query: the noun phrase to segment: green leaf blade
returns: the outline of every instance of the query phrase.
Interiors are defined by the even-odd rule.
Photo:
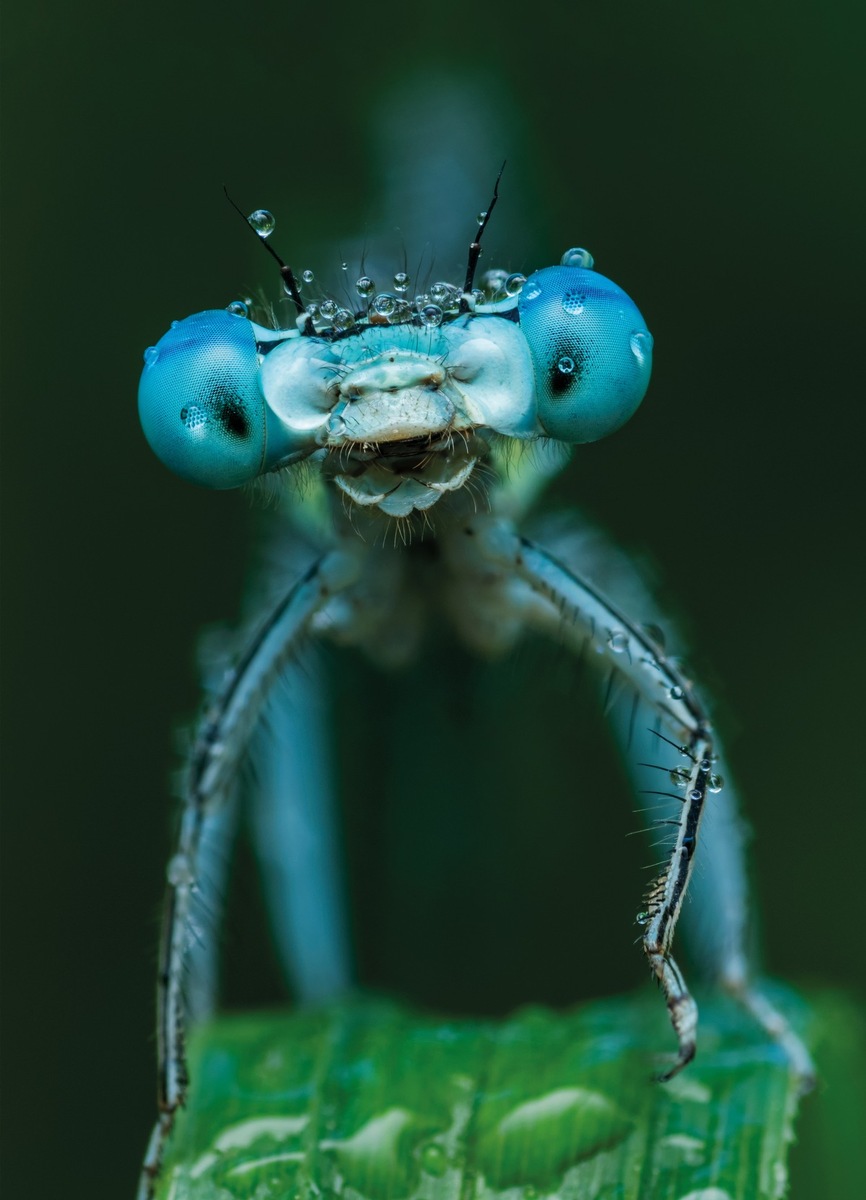
[[[316,1012],[256,1014],[224,1018],[198,1031],[191,1045],[191,1106],[179,1115],[158,1190],[159,1200],[443,1200],[700,1200],[775,1200],[786,1191],[786,1158],[797,1101],[796,1085],[783,1054],[732,1001],[716,997],[701,1005],[701,1048],[698,1060],[667,1085],[651,1081],[672,1038],[658,998],[650,993],[591,1003],[566,1014],[527,1008],[505,1022],[436,1019],[380,1001],[357,1000]],[[777,998],[801,1028],[808,1018],[789,994]]]

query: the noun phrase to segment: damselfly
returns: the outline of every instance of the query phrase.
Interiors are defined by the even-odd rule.
[[[232,813],[241,763],[253,758],[256,816],[273,902],[285,908],[283,955],[302,999],[326,998],[350,983],[332,860],[313,834],[321,792],[310,704],[286,708],[286,681],[301,694],[309,680],[294,664],[308,639],[332,639],[394,664],[411,661],[430,611],[445,613],[470,652],[501,655],[529,630],[540,631],[597,667],[637,791],[649,794],[671,836],[666,859],[637,916],[647,961],[666,1001],[678,1051],[661,1079],[669,1079],[689,1063],[696,1051],[697,1010],[671,949],[689,884],[702,918],[700,952],[719,986],[734,995],[784,1048],[804,1087],[812,1074],[808,1054],[780,1014],[753,985],[745,940],[747,908],[742,839],[732,787],[722,785],[718,747],[703,699],[677,662],[666,655],[660,635],[609,599],[575,559],[574,542],[563,537],[551,553],[519,533],[521,519],[541,487],[566,461],[568,447],[607,436],[634,414],[649,384],[653,340],[637,307],[620,287],[596,271],[586,249],[569,248],[557,263],[525,276],[490,270],[476,281],[481,238],[497,198],[496,191],[471,243],[465,277],[456,284],[437,280],[412,296],[407,271],[398,271],[386,291],[362,273],[352,295],[310,297],[311,271],[296,276],[266,241],[275,226],[271,213],[258,209],[248,219],[278,264],[294,317],[290,323],[241,301],[178,321],[146,354],[138,404],[147,441],[166,465],[191,482],[226,489],[265,479],[289,499],[290,521],[319,547],[268,602],[210,692],[185,771],[180,835],[169,868],[159,987],[159,1117],[145,1163],[141,1195],[148,1195],[177,1108],[187,1096],[186,1023],[213,1003],[213,914],[220,906],[222,867],[234,828]],[[581,952],[581,914],[575,913],[575,955]],[[691,879],[699,853],[703,869]]]

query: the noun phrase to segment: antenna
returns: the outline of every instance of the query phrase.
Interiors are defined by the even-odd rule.
[[[269,243],[256,231],[243,211],[232,198],[224,184],[224,193],[232,208],[241,216],[245,223],[254,233],[260,243],[278,264],[284,285],[296,308],[299,316],[305,313],[305,306],[300,294],[295,276],[291,267],[285,263]]]
[[[506,165],[504,160],[496,179],[491,200],[480,221],[478,233],[474,240],[470,243],[469,250],[466,276],[463,290],[464,295],[461,301],[461,311],[469,311],[469,306],[465,296],[472,291],[476,272],[481,251],[481,240],[497,201],[499,184]]]

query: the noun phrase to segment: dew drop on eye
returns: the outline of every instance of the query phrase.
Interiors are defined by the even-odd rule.
[[[630,341],[630,348],[638,362],[642,366],[647,362],[650,357],[653,346],[653,339],[648,330],[636,330],[631,334]]]
[[[587,250],[583,248],[570,248],[562,256],[560,265],[570,267],[577,267],[589,270],[593,269],[594,265],[594,259],[591,253]]]

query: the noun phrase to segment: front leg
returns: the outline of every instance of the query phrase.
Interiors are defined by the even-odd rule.
[[[643,926],[643,947],[651,969],[663,991],[678,1044],[677,1058],[661,1079],[671,1079],[694,1057],[696,1046],[697,1008],[672,953],[673,939],[692,874],[704,815],[719,786],[714,770],[714,740],[706,711],[692,684],[649,633],[609,603],[587,582],[527,539],[518,536],[508,523],[480,518],[466,525],[465,532],[483,561],[502,578],[519,579],[525,591],[508,593],[512,617],[518,610],[523,621],[561,639],[579,658],[588,657],[608,671],[607,691],[611,696],[618,683],[626,683],[634,696],[625,740],[631,741],[639,702],[648,704],[656,722],[647,738],[676,755],[669,763],[644,764],[659,769],[658,791],[674,800],[676,833],[666,866],[648,890],[639,921]],[[807,1052],[782,1015],[748,983],[742,939],[742,922],[735,920],[716,945],[725,947],[726,962],[719,965],[729,989],[783,1047],[803,1088],[810,1084],[814,1072]],[[740,845],[739,840],[722,848],[734,856],[741,876]]]
[[[306,634],[310,623],[334,595],[353,584],[357,574],[355,557],[339,549],[322,556],[275,604],[246,647],[237,665],[227,672],[219,692],[206,709],[195,740],[184,780],[182,817],[177,849],[169,863],[157,991],[158,1099],[160,1114],[148,1146],[139,1183],[138,1200],[148,1200],[161,1166],[165,1142],[187,1094],[186,1034],[192,972],[198,1006],[207,1008],[210,997],[201,995],[204,982],[201,972],[194,972],[198,959],[210,960],[209,941],[213,931],[199,919],[202,912],[218,907],[219,898],[207,869],[208,849],[215,843],[233,797],[239,768],[275,683]]]

